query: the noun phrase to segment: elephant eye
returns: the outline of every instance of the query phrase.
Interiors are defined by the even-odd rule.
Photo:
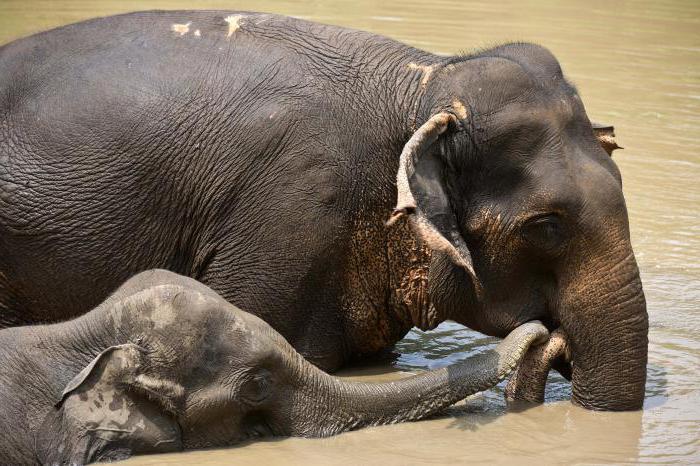
[[[534,217],[526,221],[522,229],[522,237],[529,243],[537,248],[551,253],[556,252],[562,245],[565,239],[564,231],[561,220],[557,214],[547,214]]]
[[[272,387],[271,375],[267,370],[262,370],[245,380],[242,384],[240,390],[240,395],[243,400],[251,404],[258,404],[267,399],[270,394]]]

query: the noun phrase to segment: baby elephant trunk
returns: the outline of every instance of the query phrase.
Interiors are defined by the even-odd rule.
[[[321,413],[320,419],[307,424],[306,430],[295,434],[305,436],[326,436],[366,426],[372,426],[418,420],[438,412],[472,394],[491,388],[507,377],[519,363],[531,345],[545,342],[550,334],[540,322],[529,322],[515,329],[495,348],[456,364],[396,381],[381,383],[365,383],[344,381],[315,371],[314,375],[317,379],[310,386],[324,387],[307,399],[315,399],[320,404],[307,412]]]
[[[508,401],[523,401],[540,403],[544,401],[545,389],[548,374],[555,360],[562,357],[570,361],[566,337],[563,331],[557,328],[551,335],[548,341],[544,344],[531,349],[511,377],[506,387],[505,396]]]

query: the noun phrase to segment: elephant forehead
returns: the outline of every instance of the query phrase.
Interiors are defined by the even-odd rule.
[[[190,308],[195,309],[196,305],[187,306],[186,304],[175,303],[175,299],[179,296],[180,291],[175,291],[167,287],[156,295],[152,313],[150,317],[154,329],[159,330],[167,328],[177,324],[184,323],[189,320],[186,311]]]
[[[191,330],[207,326],[219,326],[223,317],[227,320],[234,320],[234,313],[227,309],[222,303],[195,290],[187,287],[176,285],[169,284],[150,287],[126,298],[115,304],[115,323],[117,327],[130,322],[134,324],[139,322],[148,324],[148,328],[158,330],[170,330],[177,333],[188,334]]]

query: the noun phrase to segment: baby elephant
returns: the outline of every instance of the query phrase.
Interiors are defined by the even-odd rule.
[[[77,319],[59,324],[12,328],[0,332],[0,462],[15,464],[39,463],[58,464],[117,460],[140,454],[232,445],[247,439],[264,436],[327,436],[366,426],[417,420],[436,412],[476,392],[492,387],[510,373],[531,345],[547,339],[548,331],[534,321],[516,329],[494,349],[464,362],[394,382],[371,384],[345,381],[328,375],[303,359],[275,330],[258,318],[236,308],[207,287],[191,279],[161,270],[152,270],[133,277],[97,308]]]

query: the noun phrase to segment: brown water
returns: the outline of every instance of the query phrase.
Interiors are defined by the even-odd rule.
[[[548,404],[524,410],[506,408],[499,387],[453,409],[448,417],[416,423],[367,429],[327,439],[286,439],[265,441],[230,449],[131,459],[132,464],[332,464],[349,463],[384,464],[489,462],[496,463],[700,463],[700,163],[700,1],[676,1],[516,1],[415,0],[351,1],[154,1],[0,0],[0,44],[24,35],[90,17],[143,9],[221,8],[275,12],[377,32],[437,53],[450,54],[511,40],[533,41],[547,46],[557,55],[569,77],[577,84],[592,119],[614,124],[623,150],[614,154],[623,174],[635,248],[641,268],[651,321],[647,399],[642,413],[591,413],[568,403],[569,387],[563,380],[552,377],[547,392]],[[415,371],[442,366],[479,350],[493,341],[448,322],[431,333],[413,332],[397,347],[396,368]],[[387,366],[367,378],[380,379],[400,376]]]

